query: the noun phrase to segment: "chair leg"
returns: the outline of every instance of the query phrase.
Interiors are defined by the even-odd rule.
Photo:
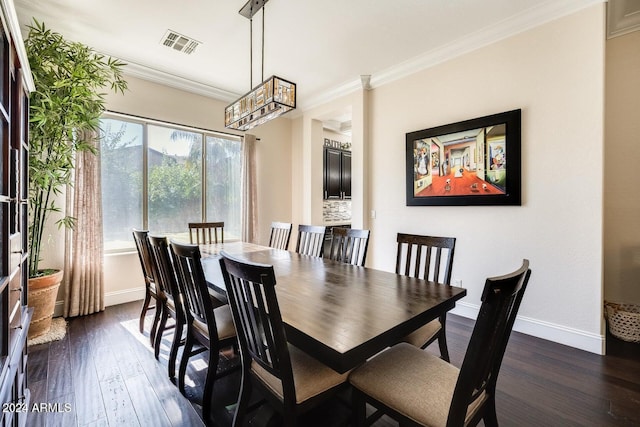
[[[185,382],[186,368],[190,358],[193,345],[193,338],[189,330],[190,327],[187,324],[187,336],[183,353],[180,363],[179,372],[178,382],[178,386],[180,391],[184,396],[185,393]]]
[[[450,358],[446,338],[446,314],[440,317],[441,329],[439,332],[438,340],[438,344],[440,349],[441,357],[445,362],[450,362]]]
[[[144,333],[144,322],[146,314],[147,310],[148,312],[151,297],[148,291],[146,292],[145,293],[145,298],[143,302],[142,308],[140,316],[139,327],[140,333]]]
[[[495,398],[493,395],[485,404],[483,419],[485,427],[498,427],[498,423],[495,404]]]
[[[242,379],[240,391],[232,425],[234,427],[242,427],[246,416],[246,411],[249,406],[249,402],[251,395],[251,381],[250,362],[246,367],[243,362],[242,371]]]
[[[283,425],[286,427],[296,427],[297,425],[297,414],[292,410],[285,410],[282,415],[283,421]]]
[[[364,394],[358,390],[354,387],[352,390],[353,414],[352,412],[353,422],[354,426],[358,427],[362,427],[366,425],[366,402]]]
[[[176,324],[171,348],[168,363],[168,374],[170,379],[173,380],[175,379],[175,368],[177,357],[178,350],[182,341],[182,337],[184,322],[176,319]]]
[[[211,403],[216,376],[219,359],[219,352],[214,348],[209,349],[209,362],[204,388],[202,406],[203,419],[211,423]]]
[[[150,333],[150,341],[152,348],[155,344],[155,340],[157,332],[159,322],[162,312],[163,311],[161,306],[157,300],[156,299],[156,304],[154,319]]]
[[[161,344],[162,339],[164,330],[165,330],[168,316],[168,310],[163,306],[161,310],[161,317],[155,333],[154,350],[154,355],[156,360],[159,360],[159,356]]]

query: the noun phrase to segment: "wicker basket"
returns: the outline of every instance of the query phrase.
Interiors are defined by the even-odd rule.
[[[609,327],[611,334],[620,339],[629,342],[640,343],[640,305],[630,304],[621,304],[609,302],[605,302],[605,317],[607,318]]]

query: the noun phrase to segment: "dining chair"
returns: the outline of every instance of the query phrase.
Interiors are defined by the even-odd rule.
[[[190,242],[192,244],[207,244],[224,243],[224,222],[209,222],[199,223],[192,222],[188,223]]]
[[[220,263],[234,320],[238,333],[242,363],[242,380],[237,407],[232,426],[242,426],[245,419],[253,383],[257,385],[261,393],[283,417],[283,426],[295,426],[299,415],[327,399],[347,385],[348,373],[340,374],[309,355],[288,343],[275,290],[276,280],[273,266],[247,262],[237,259],[222,251]]]
[[[221,349],[237,345],[236,333],[233,322],[230,308],[228,304],[215,308],[211,301],[201,262],[201,253],[197,245],[179,243],[172,240],[170,244],[173,254],[178,286],[182,294],[185,307],[186,321],[186,339],[179,367],[178,386],[181,393],[185,394],[185,378],[187,365],[191,357],[204,351],[208,350],[208,365],[202,401],[203,418],[207,420],[211,413],[211,399],[213,389],[216,379],[231,373],[233,369],[228,369],[218,374],[217,370]]]
[[[331,243],[329,250],[329,254],[325,254],[329,259],[358,266],[364,266],[366,259],[370,230],[353,229],[341,227],[333,227]]]
[[[369,418],[375,419],[384,413],[395,419],[403,426],[444,426],[451,427],[474,426],[482,419],[485,426],[498,426],[495,404],[496,381],[511,331],[531,273],[526,258],[519,269],[507,275],[487,279],[482,293],[480,310],[460,369],[407,343],[400,343],[384,351],[353,371],[349,377],[353,392],[354,415],[357,427],[371,421],[366,419],[366,402],[379,410]]]
[[[298,237],[296,247],[296,252],[300,254],[317,257],[323,257],[323,249],[326,230],[326,226],[298,225]]]
[[[415,235],[398,233],[397,242],[396,273],[431,281],[447,285],[450,285],[456,238],[451,237],[442,237]],[[446,338],[446,312],[438,318],[432,321],[405,337],[403,341],[424,349],[437,339],[442,359],[448,362],[449,356]]]
[[[275,222],[271,222],[271,230],[269,243],[269,247],[286,250],[288,249],[291,233],[292,227],[292,223]]]
[[[144,324],[147,312],[155,308],[154,318],[150,332],[150,341],[152,346],[154,345],[157,328],[161,314],[161,306],[158,300],[158,292],[153,273],[154,266],[147,238],[148,234],[148,230],[134,229],[132,232],[140,262],[144,279],[145,289],[145,294],[142,306],[139,322],[139,331],[144,334]],[[150,303],[153,299],[153,305]]]
[[[154,347],[154,355],[157,360],[159,357],[161,343],[164,332],[174,328],[174,333],[170,350],[168,362],[168,375],[170,379],[174,380],[177,355],[179,347],[185,342],[182,339],[184,328],[186,324],[186,316],[182,296],[177,283],[175,270],[172,262],[168,240],[165,236],[157,236],[149,235],[148,238],[151,254],[155,263],[155,281],[159,289],[159,301],[162,307],[162,312],[158,326],[156,336]],[[167,326],[167,322],[168,318],[172,318],[175,323],[171,326]]]

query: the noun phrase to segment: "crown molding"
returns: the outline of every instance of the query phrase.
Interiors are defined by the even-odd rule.
[[[537,6],[487,28],[428,52],[371,75],[370,86],[373,89],[450,60],[515,35],[597,4],[605,3],[607,0],[547,0]],[[124,60],[127,64],[123,71],[129,75],[153,82],[224,101],[231,102],[243,95],[190,80],[179,76],[140,65]],[[318,94],[313,94],[302,100],[298,99],[298,107],[286,115],[291,118],[298,117],[306,110],[320,106],[338,98],[362,89],[361,75]]]
[[[239,98],[243,94],[239,94],[194,81],[180,76],[151,68],[122,59],[127,64],[123,69],[124,74],[163,85],[227,102],[231,102]]]
[[[611,38],[627,34],[631,32],[640,30],[640,3],[636,0],[608,0],[607,27],[607,38]]]
[[[382,71],[371,75],[370,86],[373,89],[450,60],[470,52],[552,21],[579,11],[593,5],[606,2],[606,0],[550,0],[508,19],[470,35],[401,63]],[[310,97],[299,104],[302,110],[316,107],[342,96],[346,95],[362,88],[361,78],[359,76],[353,80],[344,83],[319,95]]]
[[[297,100],[299,106],[298,110],[303,111],[317,107],[338,98],[354,92],[362,88],[360,77],[357,78],[357,79],[343,83],[337,86],[324,91],[316,95],[313,95],[304,100]]]

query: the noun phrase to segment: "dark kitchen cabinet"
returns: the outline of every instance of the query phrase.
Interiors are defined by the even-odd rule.
[[[324,199],[351,199],[351,152],[343,150],[331,148],[324,148]]]

